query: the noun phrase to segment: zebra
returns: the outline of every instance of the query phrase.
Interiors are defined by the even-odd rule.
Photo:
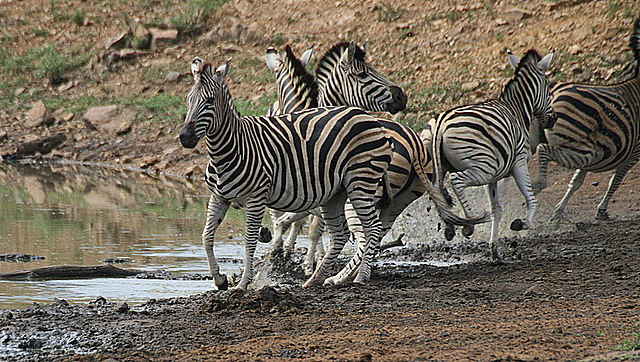
[[[324,105],[337,106],[341,105],[356,106],[369,111],[381,111],[390,110],[394,113],[405,109],[407,98],[401,88],[380,75],[376,70],[365,61],[366,50],[351,42],[343,42],[336,44],[322,56],[318,66],[322,71],[324,99],[329,98],[335,102],[326,101]],[[288,44],[282,57],[273,47],[267,50],[266,61],[269,68],[277,74],[277,83],[278,99],[270,109],[270,113],[288,113],[311,107],[318,104],[318,84],[310,73],[305,68],[313,51],[313,47],[306,51],[299,60],[293,53]],[[274,222],[274,251],[278,252],[283,249],[283,233],[291,224],[293,226],[284,249],[285,258],[290,254],[295,244],[295,240],[305,218],[310,212],[314,214],[310,229],[310,246],[302,268],[310,275],[313,269],[316,247],[320,249],[319,254],[323,253],[319,240],[323,232],[324,224],[317,211],[313,211],[293,214],[289,212]],[[342,87],[326,87],[326,83],[337,84]],[[341,85],[349,82],[356,85],[348,88]],[[330,77],[332,81],[326,81]]]
[[[514,178],[520,191],[526,199],[527,210],[524,220],[516,219],[511,225],[512,230],[529,229],[536,207],[536,200],[532,195],[527,162],[531,156],[530,137],[529,130],[539,125],[546,128],[552,127],[556,117],[551,105],[549,82],[544,73],[548,68],[554,56],[554,52],[542,58],[535,50],[529,50],[522,59],[508,52],[509,62],[516,67],[514,76],[507,84],[498,99],[492,99],[481,103],[456,107],[440,114],[437,118],[432,120],[431,129],[432,140],[430,140],[434,172],[434,187],[443,190],[444,175],[448,172],[452,189],[460,202],[466,215],[470,213],[469,203],[464,196],[464,190],[470,186],[486,185],[491,203],[492,224],[489,242],[492,258],[496,262],[502,262],[497,246],[498,228],[502,213],[498,200],[497,182],[510,175]],[[473,232],[473,227],[463,227],[463,235],[470,236]],[[452,227],[448,224],[446,230]]]
[[[318,85],[324,96],[318,102],[324,106],[340,104],[329,104],[330,100],[342,102],[352,102],[349,105],[394,112],[404,109],[406,102],[406,97],[400,88],[380,75],[369,65],[365,62],[365,51],[352,42],[335,44],[319,61],[318,69],[322,69],[323,75],[316,78],[323,81]],[[394,153],[388,171],[393,200],[391,205],[381,211],[380,216],[383,226],[380,239],[386,234],[397,217],[408,205],[429,189],[431,184],[423,170],[424,166],[429,163],[428,153],[422,147],[420,138],[409,128],[396,122],[383,119],[377,119],[390,135],[394,146]],[[291,66],[297,62],[289,47],[285,47],[285,58],[272,59],[273,70],[295,70],[297,78],[304,79],[305,68],[301,66]],[[348,266],[337,275],[326,280],[327,284],[340,284],[347,280],[360,264],[366,244],[361,244],[356,254]],[[315,244],[322,232],[320,228],[311,229],[312,238],[305,262],[306,267],[312,266]],[[286,213],[277,223],[280,228],[287,221],[293,221],[308,214],[298,214]],[[357,217],[348,218],[351,230],[357,235],[363,235]],[[287,94],[311,94],[313,93],[294,89],[304,82],[289,82]],[[484,220],[455,220],[457,224],[478,223]],[[281,231],[277,227],[273,238],[281,243]],[[279,82],[286,78],[279,73],[278,78]],[[347,203],[347,215],[353,215]],[[376,97],[380,98],[379,102],[372,102]],[[437,194],[436,201],[443,200]],[[280,83],[279,89],[286,88]],[[370,263],[370,255],[365,263]],[[442,202],[439,206],[447,205]]]
[[[554,161],[567,168],[576,170],[563,197],[556,206],[551,221],[556,222],[565,219],[564,210],[573,193],[580,188],[588,172],[603,172],[616,169],[609,182],[607,191],[597,207],[596,220],[609,220],[608,204],[612,196],[619,186],[628,170],[636,164],[640,158],[640,82],[638,65],[640,58],[640,19],[636,19],[630,42],[635,61],[631,63],[633,68],[627,66],[623,72],[622,77],[627,77],[629,70],[633,70],[630,79],[613,85],[603,86],[572,83],[558,83],[552,89],[552,106],[558,115],[558,120],[552,129],[545,130],[546,141],[537,146],[539,160],[538,177],[534,183],[534,193],[537,194],[547,186],[547,171],[549,162]]]
[[[212,194],[208,204],[206,222],[202,237],[211,273],[218,289],[228,288],[228,280],[220,271],[213,250],[215,232],[232,201],[246,208],[245,252],[244,271],[237,288],[246,289],[253,278],[253,261],[260,224],[266,207],[287,211],[301,211],[320,207],[323,217],[332,236],[331,252],[326,255],[320,267],[328,270],[332,264],[331,255],[337,255],[347,239],[347,230],[343,204],[349,198],[362,224],[368,243],[372,245],[377,241],[381,225],[375,206],[389,200],[386,170],[392,158],[392,146],[387,133],[377,120],[361,109],[350,107],[323,107],[275,117],[259,117],[241,116],[235,105],[225,79],[229,71],[231,59],[215,70],[212,65],[196,57],[191,64],[194,84],[186,97],[188,109],[184,125],[179,137],[184,148],[194,148],[202,137],[206,139],[209,161],[206,172],[206,182]]]

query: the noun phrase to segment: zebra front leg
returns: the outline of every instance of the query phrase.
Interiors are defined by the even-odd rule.
[[[491,253],[491,257],[493,262],[497,263],[501,263],[503,261],[498,249],[498,244],[497,244],[499,232],[499,227],[502,215],[502,208],[499,203],[499,197],[497,184],[496,182],[487,184],[487,189],[489,196],[490,200],[492,217],[491,232],[489,242]]]
[[[260,225],[263,218],[266,207],[263,198],[249,200],[246,205],[246,217],[245,240],[245,258],[243,275],[239,284],[234,289],[246,289],[251,282],[253,277],[253,261],[259,234]]]
[[[538,171],[536,179],[532,187],[534,196],[536,195],[548,186],[547,180],[548,170],[548,165],[551,160],[551,155],[550,148],[552,147],[547,144],[543,143],[537,146],[538,160]]]
[[[330,233],[330,245],[328,251],[310,278],[303,285],[303,287],[309,287],[322,286],[328,274],[333,267],[334,262],[342,250],[348,238],[349,231],[344,211],[344,207],[347,196],[345,191],[341,190],[324,206],[321,209],[325,224]]]
[[[202,236],[203,245],[206,253],[210,271],[216,285],[219,290],[227,290],[229,285],[228,279],[225,275],[220,273],[220,269],[214,254],[214,239],[215,233],[218,227],[223,220],[230,205],[228,201],[218,197],[216,195],[212,195],[208,203],[207,215],[205,227]]]
[[[522,157],[515,161],[516,162],[512,171],[512,175],[515,180],[517,187],[525,198],[526,202],[526,208],[525,219],[515,219],[510,226],[511,230],[517,231],[530,229],[537,205],[537,201],[533,195],[531,188],[531,183],[526,158]]]
[[[568,186],[567,190],[565,194],[555,208],[554,214],[550,220],[552,222],[559,222],[565,219],[564,212],[566,206],[568,202],[571,197],[582,185],[584,181],[587,171],[582,169],[577,169],[574,174]]]
[[[634,155],[634,157],[630,159],[622,165],[617,168],[614,174],[610,180],[609,185],[607,191],[605,195],[601,201],[598,206],[597,213],[595,219],[598,220],[608,220],[609,216],[607,212],[609,202],[612,196],[620,185],[624,177],[630,168],[634,166],[638,161],[640,155]]]

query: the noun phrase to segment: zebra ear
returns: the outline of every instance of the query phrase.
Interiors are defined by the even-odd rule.
[[[347,48],[343,53],[340,60],[341,65],[345,71],[347,70],[352,63],[355,58],[356,50],[356,46],[354,42],[350,42],[348,47]]]
[[[546,71],[549,67],[555,55],[555,48],[551,53],[547,55],[539,62],[538,61],[538,66],[542,71]]]
[[[275,48],[271,47],[270,46],[267,50],[266,58],[266,62],[269,69],[275,72],[278,72],[280,68],[282,62],[280,56],[278,52]]]
[[[229,58],[227,62],[223,65],[216,69],[215,76],[216,81],[221,82],[225,79],[229,71],[232,58]]]
[[[194,80],[197,81],[199,80],[201,74],[204,67],[204,64],[202,60],[198,57],[196,57],[192,62],[191,67],[192,75],[194,76]]]
[[[313,44],[310,48],[303,53],[300,59],[302,65],[306,67],[309,63],[314,51],[315,44]]]
[[[510,50],[507,50],[508,57],[510,65],[515,69],[516,69],[520,61],[520,58],[512,53]]]

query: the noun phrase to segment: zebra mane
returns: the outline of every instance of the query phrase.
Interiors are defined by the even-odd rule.
[[[632,35],[630,41],[630,46],[632,50],[636,64],[635,74],[634,77],[638,77],[640,72],[640,17],[635,21]]]
[[[319,83],[324,84],[329,75],[338,63],[345,49],[349,47],[350,42],[340,42],[331,47],[320,59],[316,71],[316,78]],[[366,54],[365,50],[359,46],[356,46],[355,59],[362,62],[366,62],[365,58]]]
[[[526,54],[519,62],[515,70],[514,74],[512,78],[506,85],[501,95],[501,99],[505,95],[510,93],[514,90],[512,89],[517,86],[519,73],[528,65],[532,65],[533,67],[537,67],[538,62],[542,59],[538,52],[534,49],[530,49]]]
[[[285,49],[286,56],[282,60],[285,68],[296,88],[303,87],[306,91],[309,98],[315,102],[314,108],[317,104],[318,94],[318,84],[313,75],[308,72],[303,64],[294,54],[290,46],[286,44]]]

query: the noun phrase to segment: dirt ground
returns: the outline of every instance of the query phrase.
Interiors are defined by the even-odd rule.
[[[302,277],[296,264],[285,277],[294,283],[248,291],[219,291],[128,306],[100,299],[86,305],[68,305],[64,300],[20,310],[0,311],[0,344],[14,348],[15,355],[5,359],[20,361],[277,361],[289,360],[336,361],[622,361],[640,359],[640,205],[637,167],[630,171],[610,206],[611,221],[594,222],[595,207],[604,193],[610,174],[590,175],[567,209],[572,220],[556,228],[546,222],[569,181],[572,172],[553,167],[550,187],[538,196],[540,203],[535,228],[527,237],[509,237],[500,242],[506,263],[496,266],[490,262],[486,241],[470,240],[468,246],[442,246],[439,250],[398,248],[385,255],[385,260],[412,253],[412,260],[456,259],[471,252],[483,254],[476,262],[446,267],[380,263],[366,286],[301,289]],[[204,147],[182,151],[175,138],[180,128],[179,114],[158,120],[158,113],[143,111],[129,131],[115,135],[88,127],[81,114],[70,114],[66,107],[51,109],[57,120],[49,126],[28,127],[25,120],[33,102],[43,98],[53,105],[56,98],[74,100],[89,94],[104,105],[114,98],[128,96],[149,97],[161,94],[185,96],[191,82],[187,76],[176,82],[165,81],[165,74],[149,75],[151,67],[187,73],[189,60],[198,55],[216,64],[235,57],[230,88],[234,94],[249,98],[273,92],[273,79],[267,76],[243,82],[244,72],[266,73],[261,59],[267,46],[291,43],[298,54],[314,43],[320,54],[337,40],[369,41],[369,60],[383,74],[404,87],[409,97],[409,107],[399,119],[419,129],[429,118],[446,108],[495,96],[510,76],[503,50],[509,48],[520,55],[533,46],[543,54],[557,47],[559,56],[549,77],[554,80],[608,83],[628,59],[629,30],[640,9],[638,2],[569,0],[548,3],[508,1],[430,1],[423,4],[406,1],[330,2],[235,0],[226,3],[196,31],[180,35],[176,42],[137,54],[133,60],[104,64],[105,40],[127,29],[125,18],[147,24],[171,16],[171,1],[75,1],[0,0],[2,44],[7,54],[25,54],[38,43],[52,41],[63,50],[82,45],[99,54],[94,62],[68,74],[67,84],[51,84],[27,71],[23,90],[2,86],[0,96],[12,99],[12,106],[0,110],[0,155],[13,154],[19,144],[59,133],[67,134],[66,142],[44,157],[122,165],[177,174],[192,173],[197,176],[205,162]],[[62,11],[87,10],[82,26],[56,20]],[[516,6],[524,10],[522,19],[508,11]],[[214,30],[208,41],[202,35]]]

